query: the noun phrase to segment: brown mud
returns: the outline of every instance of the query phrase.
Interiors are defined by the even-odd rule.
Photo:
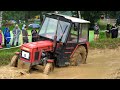
[[[9,66],[9,65],[1,67],[0,68],[0,78],[3,79],[119,79],[120,77],[120,49],[106,49],[102,50],[98,49],[90,49],[89,52],[87,59],[87,64],[82,64],[79,66],[71,66],[67,67],[55,68],[55,70],[51,73],[49,75],[45,75],[41,72],[39,71],[32,71],[32,73],[30,74],[26,73],[25,70],[20,69],[12,67]]]

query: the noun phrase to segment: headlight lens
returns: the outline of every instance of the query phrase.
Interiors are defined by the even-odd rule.
[[[22,51],[22,56],[21,54],[22,58],[29,59],[30,57],[30,53],[25,51]]]

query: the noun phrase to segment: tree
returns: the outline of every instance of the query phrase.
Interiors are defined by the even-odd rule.
[[[3,11],[0,11],[0,29],[2,26],[2,15]]]

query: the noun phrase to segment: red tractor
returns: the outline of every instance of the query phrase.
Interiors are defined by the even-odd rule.
[[[10,64],[12,66],[20,68],[28,68],[26,69],[30,72],[32,68],[42,69],[44,74],[48,74],[49,72],[53,71],[54,67],[60,67],[72,65],[73,66],[77,66],[80,64],[85,64],[87,59],[89,42],[89,32],[88,27],[90,22],[85,20],[73,17],[58,14],[48,13],[45,18],[42,26],[38,33],[38,37],[39,37],[37,42],[32,42],[24,44],[20,47],[21,51],[22,52],[17,52],[13,57]]]

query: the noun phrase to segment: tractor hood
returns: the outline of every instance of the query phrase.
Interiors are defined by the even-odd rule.
[[[22,45],[21,47],[24,47],[32,49],[37,48],[52,47],[53,47],[53,42],[47,40],[45,41],[40,41],[27,43]]]

